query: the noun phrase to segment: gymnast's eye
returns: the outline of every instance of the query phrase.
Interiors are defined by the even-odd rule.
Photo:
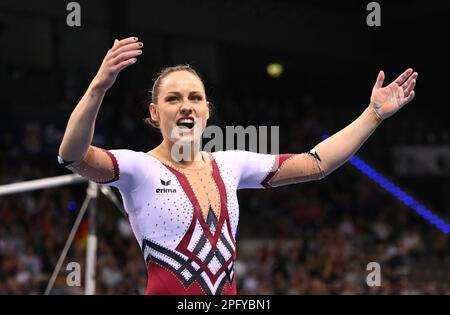
[[[196,94],[192,96],[191,99],[197,101],[201,101],[203,99],[201,95]]]
[[[166,98],[166,101],[172,103],[176,102],[178,99],[178,97],[176,96],[170,96]]]

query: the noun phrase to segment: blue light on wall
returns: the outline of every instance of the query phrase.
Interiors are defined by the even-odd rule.
[[[428,209],[418,201],[408,194],[400,189],[401,188],[394,184],[381,174],[365,162],[355,155],[351,157],[348,161],[360,171],[371,179],[385,190],[404,204],[415,211],[418,214],[441,230],[442,232],[446,234],[450,232],[450,225],[445,222],[445,221]],[[323,140],[329,137],[328,133],[322,136],[322,140]]]

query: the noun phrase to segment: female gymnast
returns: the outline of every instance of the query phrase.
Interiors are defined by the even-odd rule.
[[[233,269],[236,257],[236,235],[239,213],[237,189],[274,187],[322,179],[346,162],[358,150],[384,119],[388,118],[413,99],[417,75],[412,69],[408,69],[393,82],[383,88],[384,72],[380,71],[373,88],[369,104],[357,119],[341,130],[318,144],[307,153],[271,155],[237,150],[220,151],[212,153],[200,151],[197,145],[210,114],[210,107],[202,80],[195,70],[185,65],[167,68],[161,71],[154,83],[148,121],[161,130],[162,141],[158,146],[147,152],[138,152],[126,149],[107,150],[91,145],[97,115],[105,93],[114,83],[119,72],[134,63],[142,52],[143,44],[135,36],[121,40],[116,40],[107,53],[96,75],[71,115],[59,151],[58,162],[70,170],[100,184],[110,185],[119,189],[135,236],[141,248],[147,265],[148,277],[146,294],[237,294],[235,277]],[[180,158],[174,155],[174,145],[182,142],[181,150],[191,153]]]

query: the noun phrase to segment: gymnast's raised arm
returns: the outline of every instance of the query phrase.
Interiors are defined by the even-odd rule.
[[[106,151],[91,145],[95,128],[95,122],[100,106],[107,91],[114,83],[120,71],[136,62],[136,57],[141,54],[143,43],[138,41],[138,37],[130,37],[119,41],[116,39],[111,49],[109,49],[96,75],[87,89],[84,95],[73,111],[69,119],[62,142],[59,149],[59,162],[73,171],[81,175],[88,175],[93,176],[100,181],[112,178],[114,170],[111,160]]]
[[[416,83],[416,79],[418,74],[411,69],[407,69],[404,73],[399,76],[396,80],[385,87],[382,87],[384,79],[384,72],[380,71],[372,91],[369,105],[359,117],[350,124],[330,137],[324,140],[317,145],[307,154],[282,155],[275,171],[267,184],[273,187],[292,183],[296,183],[323,178],[345,163],[349,158],[357,152],[362,145],[376,129],[383,120],[391,116],[413,99],[415,94],[414,89]]]

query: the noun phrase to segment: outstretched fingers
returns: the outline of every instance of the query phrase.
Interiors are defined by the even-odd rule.
[[[413,89],[404,100],[404,104],[402,105],[405,105],[411,101],[414,97],[415,96],[415,92]]]
[[[402,86],[404,83],[413,72],[413,69],[411,68],[409,68],[403,72],[394,82],[399,86]]]
[[[378,75],[374,86],[373,89],[380,88],[382,87],[383,83],[385,78],[384,71],[381,70]]]
[[[414,73],[401,87],[401,91],[403,91],[402,96],[402,106],[407,104],[408,103],[414,98],[415,94],[414,88],[415,88],[416,83],[417,73]]]
[[[413,79],[409,81],[407,86],[403,87],[405,94],[406,95],[408,95],[414,88],[416,83],[416,79]]]
[[[419,73],[415,72],[408,78],[408,80],[404,82],[401,86],[404,91],[408,90],[408,89],[411,85],[412,81],[416,81],[418,74]]]

